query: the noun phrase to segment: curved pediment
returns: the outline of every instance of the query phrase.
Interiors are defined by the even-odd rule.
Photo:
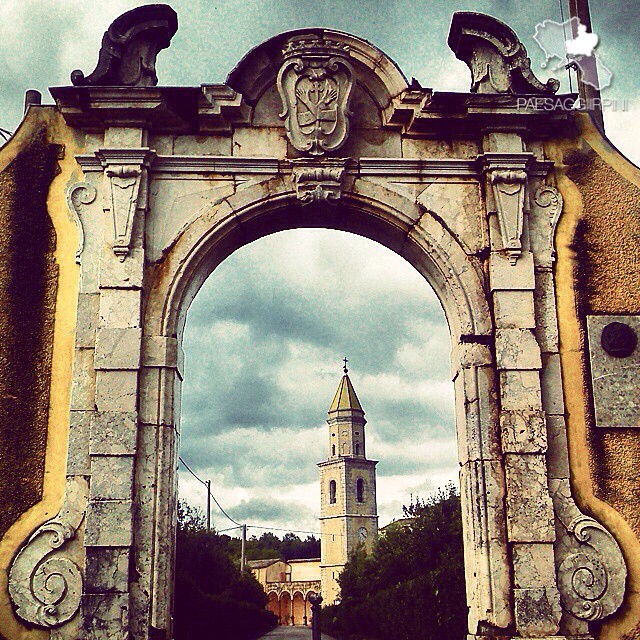
[[[269,88],[275,86],[279,71],[286,57],[285,51],[290,50],[292,43],[298,42],[302,39],[323,41],[343,49],[355,72],[358,84],[366,88],[380,109],[385,109],[393,99],[408,88],[407,80],[395,62],[379,49],[365,40],[350,34],[325,28],[311,28],[289,31],[275,36],[249,51],[229,74],[226,83],[243,96],[247,104],[255,106]]]

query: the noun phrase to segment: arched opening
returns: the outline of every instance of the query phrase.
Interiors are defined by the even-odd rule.
[[[292,623],[293,611],[293,601],[290,594],[284,590],[280,597],[280,624],[285,625],[290,625],[294,623]]]
[[[293,594],[293,611],[292,624],[298,626],[302,626],[306,624],[306,617],[305,600],[303,594],[298,591]]]
[[[436,221],[427,217],[419,232],[408,239],[397,231],[411,219],[413,204],[389,192],[382,194],[391,201],[397,200],[398,207],[387,204],[375,204],[345,196],[343,206],[332,209],[310,207],[294,222],[290,216],[297,208],[289,209],[275,196],[267,203],[257,196],[256,204],[235,215],[232,222],[200,216],[192,224],[188,234],[184,234],[172,249],[169,266],[156,284],[147,307],[147,335],[176,335],[180,341],[184,327],[185,311],[196,292],[211,271],[235,249],[260,236],[294,226],[319,226],[352,231],[378,241],[404,256],[434,287],[445,310],[454,345],[464,336],[463,344],[484,343],[492,328],[480,276],[475,267],[464,255],[459,246],[447,239],[447,235]],[[489,549],[468,548],[467,575],[472,580],[469,589],[471,624],[480,611],[487,611],[486,600],[508,600],[508,581],[495,583],[495,573],[508,576],[505,545],[500,543],[502,532],[498,532],[497,542]],[[487,536],[486,526],[474,505],[479,498],[499,512],[504,509],[498,490],[478,497],[475,492],[478,476],[487,473],[482,465],[467,465],[468,457],[463,453],[460,458],[464,473],[462,478],[463,510],[473,536]],[[478,382],[457,376],[456,389],[460,403],[472,395],[469,383],[474,384],[476,394]],[[461,440],[483,438],[482,434],[473,435],[465,418],[459,418],[457,427]],[[162,579],[171,580],[170,564],[155,555],[152,560]],[[487,574],[474,568],[479,564],[491,567],[492,583],[502,585],[498,589],[479,586]],[[474,368],[476,364],[461,360],[460,350],[454,352],[453,371],[459,372],[462,366]],[[156,537],[162,529],[163,522],[152,517]],[[175,410],[172,394],[163,399],[168,409]],[[163,481],[162,486],[170,497],[172,484]],[[492,606],[499,616],[508,609]],[[238,221],[243,221],[242,233],[235,226]],[[178,378],[164,387],[181,384]],[[484,378],[481,384],[493,385],[492,381]],[[251,199],[250,194],[244,193],[245,202]],[[166,468],[158,458],[160,468]],[[155,327],[157,318],[162,321]]]
[[[331,480],[329,483],[329,501],[331,504],[335,504],[337,499],[337,484],[335,480]]]
[[[363,503],[365,500],[365,486],[363,478],[358,478],[356,482],[356,499],[358,503]]]
[[[267,607],[269,611],[275,615],[279,621],[280,617],[280,602],[277,593],[272,591],[268,595],[268,603]]]

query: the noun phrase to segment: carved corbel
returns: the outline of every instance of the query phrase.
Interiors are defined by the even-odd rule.
[[[489,173],[489,182],[492,188],[502,239],[502,247],[509,257],[511,264],[515,264],[522,251],[522,237],[524,218],[524,198],[527,179],[527,173],[523,170],[496,170]]]
[[[97,194],[96,188],[88,182],[79,182],[70,186],[67,191],[67,201],[68,207],[74,218],[78,232],[78,245],[75,258],[77,264],[80,264],[81,255],[84,249],[85,236],[82,221],[80,215],[81,205],[88,205],[94,202]]]
[[[620,606],[624,596],[627,571],[623,556],[617,543],[607,529],[595,520],[581,512],[575,504],[572,497],[568,479],[552,480],[551,492],[556,516],[556,531],[557,537],[555,545],[557,575],[562,607],[568,612],[580,620],[587,621],[599,620],[614,613]]]
[[[80,569],[74,561],[64,555],[65,543],[74,538],[84,516],[88,493],[87,479],[77,476],[68,479],[65,502],[57,516],[46,522],[36,530],[16,556],[10,568],[8,590],[17,615],[22,619],[36,626],[47,628],[58,627],[74,617],[79,608],[83,587],[83,581]]]
[[[112,216],[114,233],[113,246],[114,254],[119,257],[120,261],[124,261],[131,249],[132,234],[137,212],[147,210],[147,198],[146,171],[156,152],[149,149],[102,149],[96,152],[104,168],[106,182],[103,209]]]
[[[312,163],[294,162],[292,172],[293,179],[296,189],[296,196],[303,205],[315,202],[334,202],[341,198],[343,185],[343,180],[346,170],[347,161],[343,160],[336,161],[326,161],[320,164]]]

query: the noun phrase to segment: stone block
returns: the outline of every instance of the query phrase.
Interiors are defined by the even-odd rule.
[[[138,371],[134,370],[126,371],[121,370],[117,371],[105,371],[101,370],[96,372],[96,389],[95,404],[98,411],[133,412],[137,411],[138,375]]]
[[[88,505],[87,509],[85,539],[85,546],[90,547],[94,546],[107,547],[126,547],[132,545],[132,500],[91,500]]]
[[[501,290],[535,290],[533,257],[531,253],[524,251],[518,259],[515,265],[511,264],[508,256],[499,252],[492,252],[489,257],[489,272],[490,288],[492,291]]]
[[[140,400],[140,421],[146,424],[172,425],[175,413],[179,408],[181,381],[176,369],[149,367],[144,367],[141,371]]]
[[[549,543],[517,543],[512,545],[512,554],[514,570],[514,584],[516,588],[525,589],[548,587],[555,587],[556,577],[553,545]]]
[[[547,459],[547,469],[549,478],[569,478],[569,472],[568,449],[565,420],[563,416],[551,415],[547,417],[547,436],[548,440]]]
[[[93,411],[70,411],[70,426],[69,441],[67,459],[67,475],[89,475],[90,471],[89,444],[90,422]]]
[[[136,453],[137,430],[137,412],[116,412],[111,411],[107,412],[93,412],[91,420],[89,451],[93,455],[132,455]]]
[[[502,409],[509,410],[539,410],[541,407],[541,392],[539,372],[537,370],[519,371],[507,371],[500,371],[501,403]]]
[[[94,640],[127,640],[130,636],[128,629],[129,625],[129,595],[117,593],[97,593],[95,594],[85,594],[82,599],[83,621],[84,631],[82,637]]]
[[[200,135],[180,135],[175,138],[173,149],[173,155],[220,155],[227,156],[231,155],[231,145],[232,141],[230,136]]]
[[[98,310],[100,302],[100,295],[97,293],[79,293],[78,300],[75,344],[77,348],[93,348],[95,344],[95,337],[98,324]]]
[[[542,361],[543,363],[541,374],[542,404],[544,411],[549,415],[564,415],[564,404],[561,371],[560,355],[548,353],[543,355]]]
[[[106,288],[125,289],[142,289],[142,284],[144,257],[144,250],[140,247],[133,246],[124,261],[120,261],[114,254],[111,246],[105,245],[102,250],[99,272],[99,286],[101,290]]]
[[[86,552],[85,593],[111,593],[115,592],[126,593],[128,589],[129,575],[129,548],[115,547],[87,547]]]
[[[512,542],[551,542],[555,541],[554,517],[551,497],[549,495],[545,459],[542,454],[505,454],[507,522],[508,539]]]
[[[164,336],[149,336],[142,339],[142,365],[145,367],[162,367],[183,369],[184,357],[184,353],[176,338]]]
[[[516,290],[510,291],[496,290],[493,294],[494,311],[496,327],[505,328],[511,327],[525,329],[531,329],[536,326],[533,297],[529,290]]]
[[[70,406],[71,410],[86,410],[90,411],[95,409],[96,377],[96,372],[94,368],[94,349],[75,349],[71,393],[71,402]]]
[[[92,455],[91,460],[91,470],[90,499],[95,500],[131,500],[133,491],[133,456],[104,456]]]
[[[544,412],[535,410],[503,410],[500,414],[500,422],[503,453],[544,453],[547,448],[547,436]]]
[[[534,294],[535,306],[535,318],[536,328],[535,332],[542,352],[559,352],[559,342],[553,273],[549,270],[537,270],[536,275],[536,286]]]
[[[499,421],[495,375],[493,367],[474,367],[462,369],[454,382],[455,390],[457,439],[459,462],[464,463],[470,460],[493,459],[499,458],[501,454],[499,440]]]
[[[640,315],[608,316],[587,316],[590,367],[595,411],[596,427],[640,427],[640,395],[638,391],[640,384]],[[635,333],[636,345],[632,352],[624,356],[616,356],[606,352],[601,342],[603,329],[608,325],[615,322],[627,326],[631,333]]]
[[[143,146],[144,132],[142,128],[134,127],[110,127],[106,129],[104,139],[104,147],[123,148],[138,148]]]
[[[103,289],[100,294],[99,311],[100,325],[104,327],[122,328],[135,327],[141,327],[141,294],[139,290],[131,289]]]
[[[98,330],[96,340],[95,363],[95,369],[116,370],[134,370],[139,369],[142,334],[142,328],[102,328]]]
[[[477,366],[488,366],[493,364],[493,358],[491,349],[488,345],[479,343],[470,343],[466,342],[456,344],[453,349],[451,358],[452,365],[455,369],[454,374],[460,368],[467,368]]]
[[[283,158],[287,157],[287,140],[285,131],[283,127],[271,128],[255,128],[238,127],[233,131],[233,156],[256,157]]]
[[[507,547],[504,503],[505,487],[501,462],[497,460],[469,462],[461,466],[460,475],[461,496],[463,508],[463,532],[465,539],[465,570],[470,632],[475,633],[479,625],[489,625],[500,628],[509,627],[512,623],[510,562]]]
[[[561,614],[560,603],[560,597],[556,588],[536,588],[534,589],[514,589],[514,606],[516,627],[519,635],[526,638],[541,638],[555,635],[558,631]]]
[[[495,334],[496,356],[496,364],[499,369],[515,369],[519,370],[540,369],[541,365],[540,350],[532,331],[529,329],[511,328],[497,328]]]

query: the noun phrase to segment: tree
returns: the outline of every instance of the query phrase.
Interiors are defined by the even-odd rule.
[[[174,609],[174,636],[176,640],[189,640],[196,638],[203,640],[253,640],[267,632],[277,624],[277,618],[265,609],[267,598],[261,586],[250,573],[242,573],[229,553],[231,538],[206,531],[204,516],[200,511],[180,501],[178,509],[178,525],[176,551],[176,589]]]
[[[403,526],[393,527],[377,541],[370,556],[361,545],[352,554],[339,578],[342,600],[340,605],[325,608],[323,612],[323,625],[326,630],[344,638],[367,638],[373,640],[436,640],[444,637],[461,640],[465,637],[467,614],[465,589],[460,498],[454,486],[450,484],[431,498],[404,507],[404,516],[410,520]]]

